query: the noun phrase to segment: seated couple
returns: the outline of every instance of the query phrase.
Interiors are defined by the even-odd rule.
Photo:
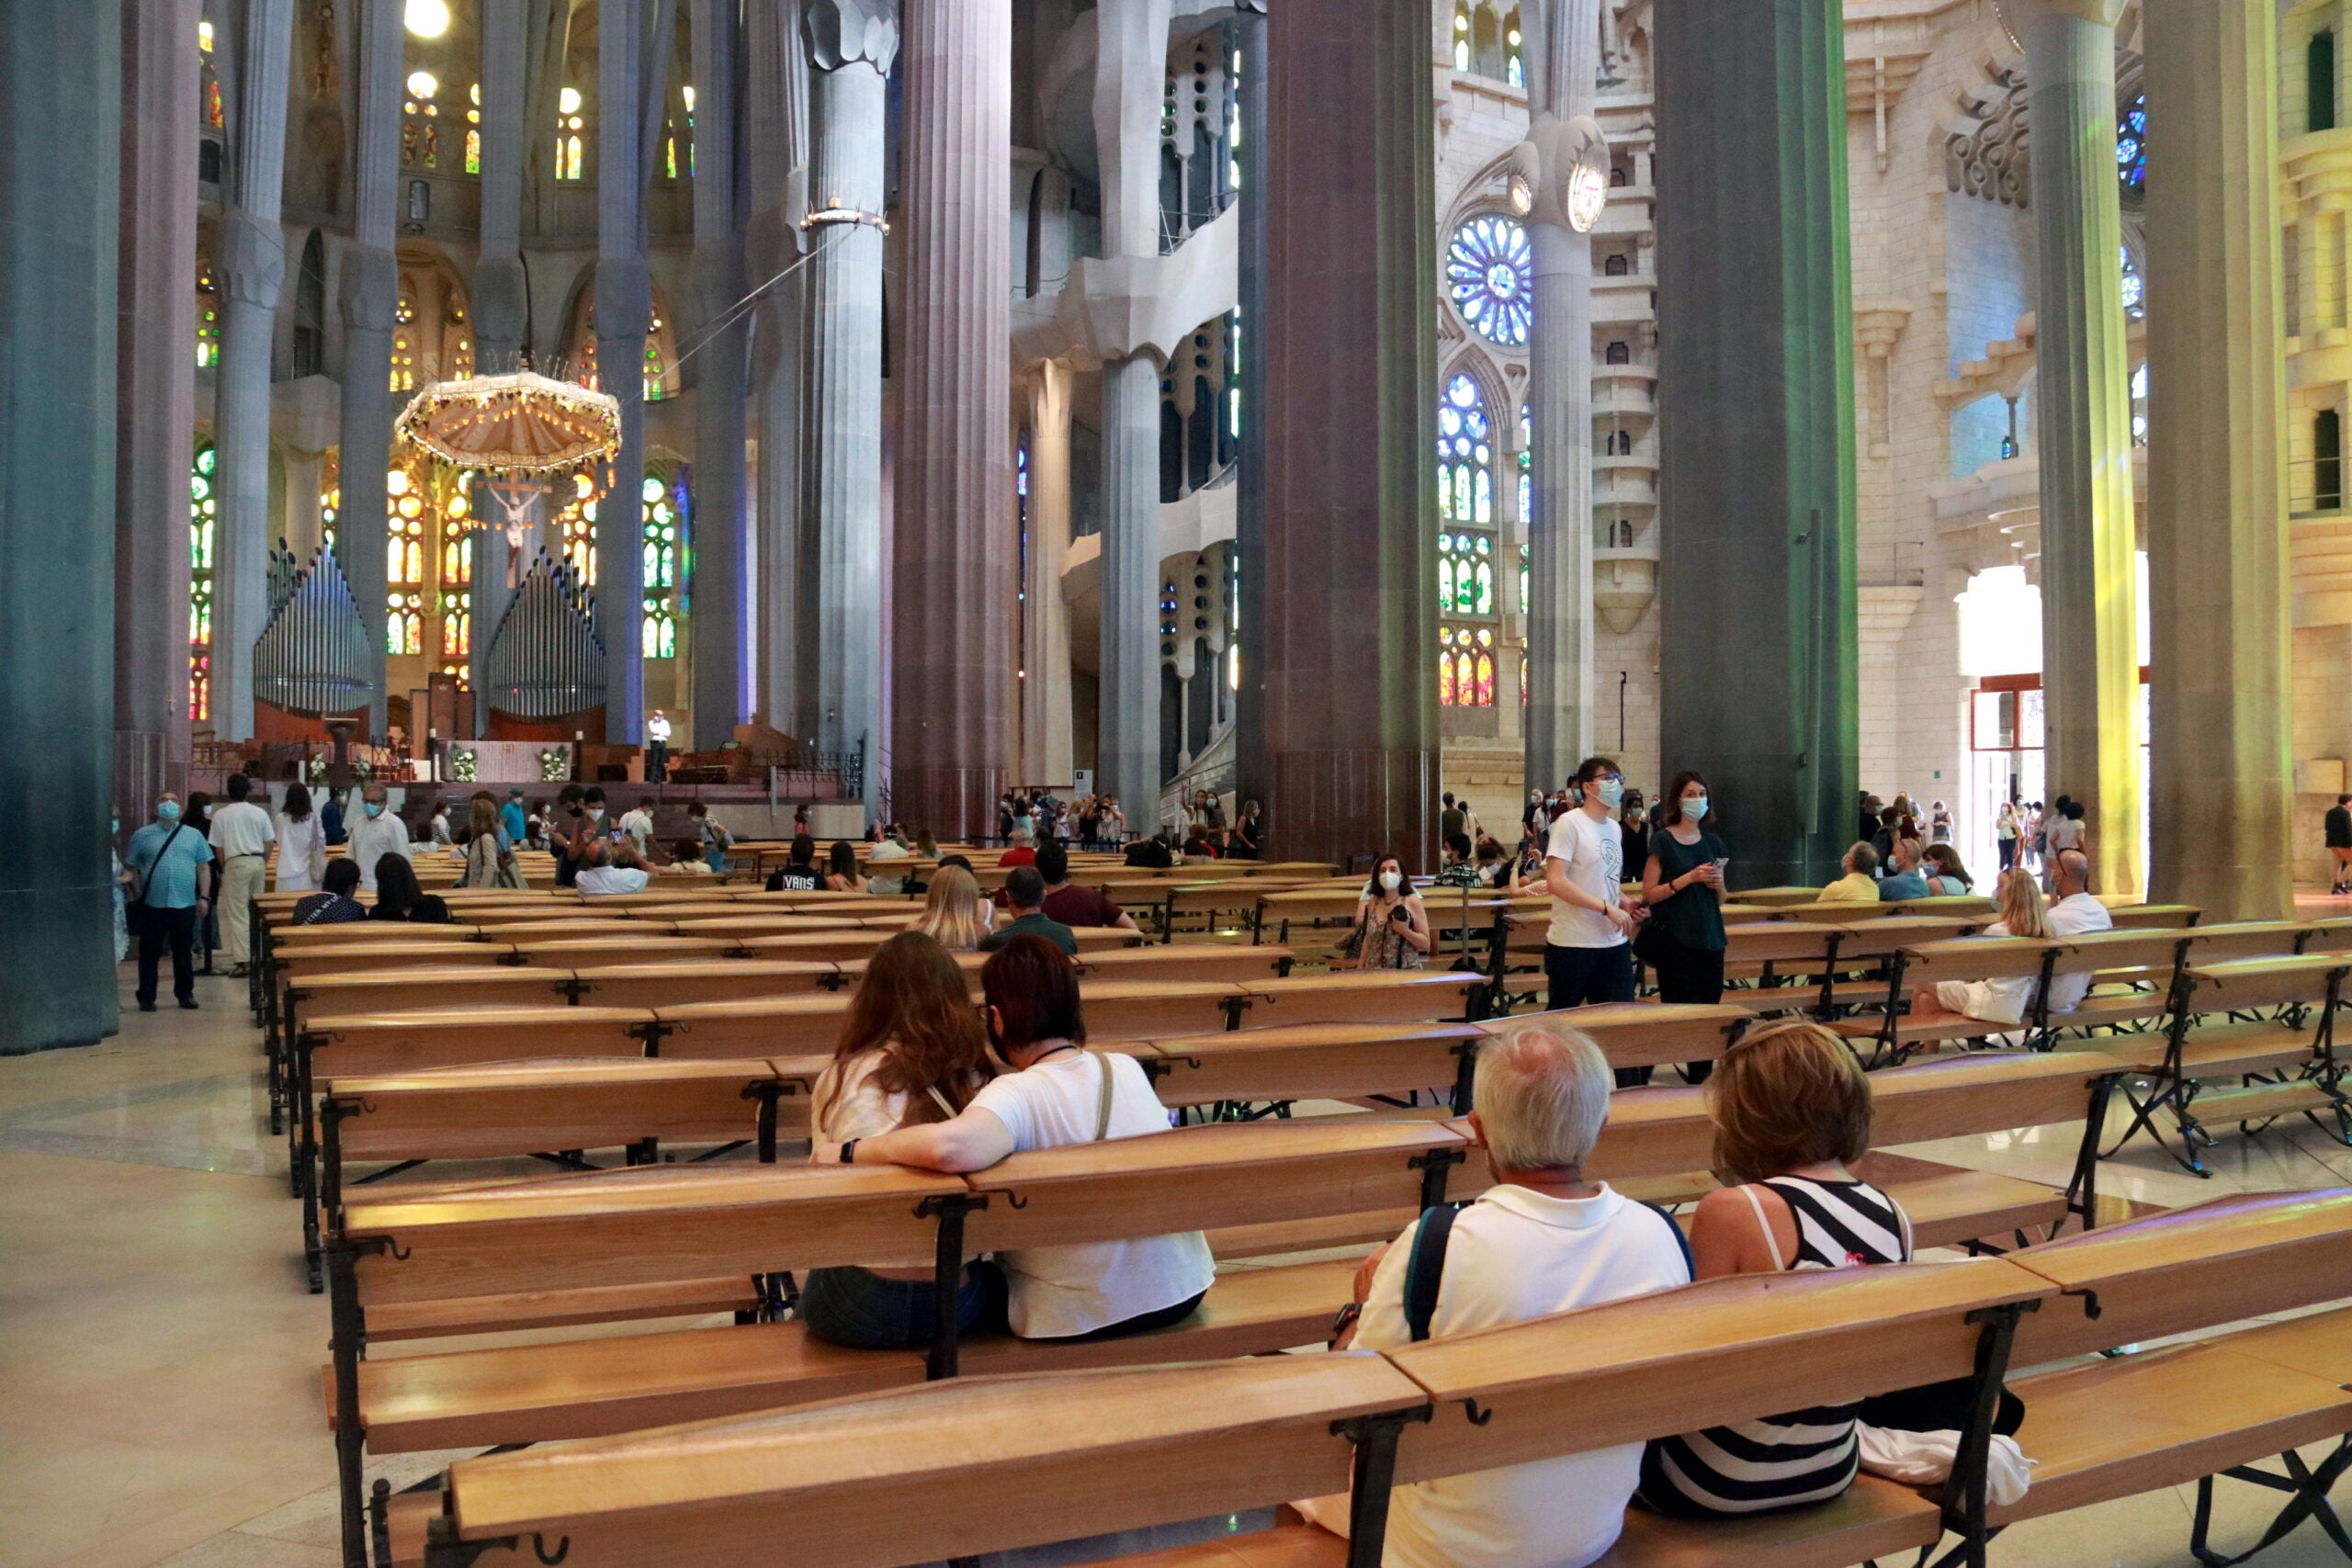
[[[1895,1204],[1848,1168],[1869,1147],[1871,1087],[1848,1047],[1816,1025],[1794,1021],[1757,1028],[1727,1052],[1704,1089],[1716,1127],[1713,1164],[1732,1184],[1700,1202],[1688,1247],[1671,1219],[1582,1174],[1607,1116],[1614,1077],[1600,1051],[1584,1035],[1557,1024],[1529,1024],[1483,1043],[1476,1064],[1472,1123],[1487,1153],[1496,1185],[1457,1213],[1436,1262],[1440,1280],[1425,1323],[1410,1321],[1405,1292],[1408,1272],[1432,1267],[1426,1215],[1365,1261],[1333,1347],[1390,1350],[1425,1337],[1450,1338],[1722,1276],[1906,1261],[1912,1253],[1908,1222]],[[1400,1486],[1392,1495],[1385,1562],[1417,1568],[1580,1568],[1606,1554],[1619,1536],[1627,1502],[1681,1517],[1736,1515],[1812,1504],[1843,1495],[1858,1473],[1857,1405],[1813,1407],[1691,1434]],[[1344,1495],[1304,1506],[1315,1522],[1343,1533],[1348,1511]]]
[[[975,1012],[962,969],[935,938],[907,931],[876,949],[850,1008],[833,1062],[813,1086],[814,1164],[893,1165],[955,1174],[984,1170],[1014,1153],[1167,1132],[1171,1119],[1133,1056],[1087,1050],[1076,968],[1069,955],[1041,937],[1021,934],[989,955],[980,974],[985,1007]],[[1025,1339],[1107,1338],[1170,1325],[1193,1314],[1216,1272],[1204,1236],[1193,1233],[1025,1250],[967,1265],[958,1306],[959,1333],[1004,1328]],[[836,1267],[809,1273],[797,1309],[813,1336],[854,1348],[903,1349],[928,1346],[934,1316],[931,1272]]]

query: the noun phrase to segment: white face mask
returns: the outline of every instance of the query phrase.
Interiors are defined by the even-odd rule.
[[[587,815],[592,819],[602,819],[605,814],[604,807],[593,807],[588,808]]]
[[[1400,874],[1395,871],[1387,871],[1380,874],[1379,882],[1385,891],[1394,892],[1399,887],[1402,879]]]

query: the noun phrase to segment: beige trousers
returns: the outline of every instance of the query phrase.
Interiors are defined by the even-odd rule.
[[[223,955],[232,965],[249,964],[251,900],[263,889],[266,863],[264,856],[246,856],[227,861],[223,866],[218,913],[221,931]]]

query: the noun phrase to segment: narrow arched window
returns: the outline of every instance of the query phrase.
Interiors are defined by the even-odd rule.
[[[2321,29],[2312,35],[2306,51],[2307,81],[2306,130],[2312,132],[2335,130],[2336,126],[2336,74],[2335,33],[2332,29]]]
[[[2344,495],[2340,415],[2333,409],[2320,412],[2313,422],[2314,511],[2335,511],[2343,508]]]

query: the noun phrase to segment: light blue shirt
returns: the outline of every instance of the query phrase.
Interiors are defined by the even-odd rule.
[[[153,822],[136,830],[124,855],[124,864],[141,874],[147,890],[143,902],[155,908],[194,908],[198,897],[199,868],[214,858],[203,833],[188,826],[173,837],[174,829],[183,828],[183,823]]]
[[[1889,902],[1930,897],[1930,891],[1926,879],[1918,871],[1913,871],[1887,875],[1879,884],[1880,901]]]
[[[521,802],[510,798],[501,808],[500,814],[506,844],[521,843],[527,836],[526,818]]]

